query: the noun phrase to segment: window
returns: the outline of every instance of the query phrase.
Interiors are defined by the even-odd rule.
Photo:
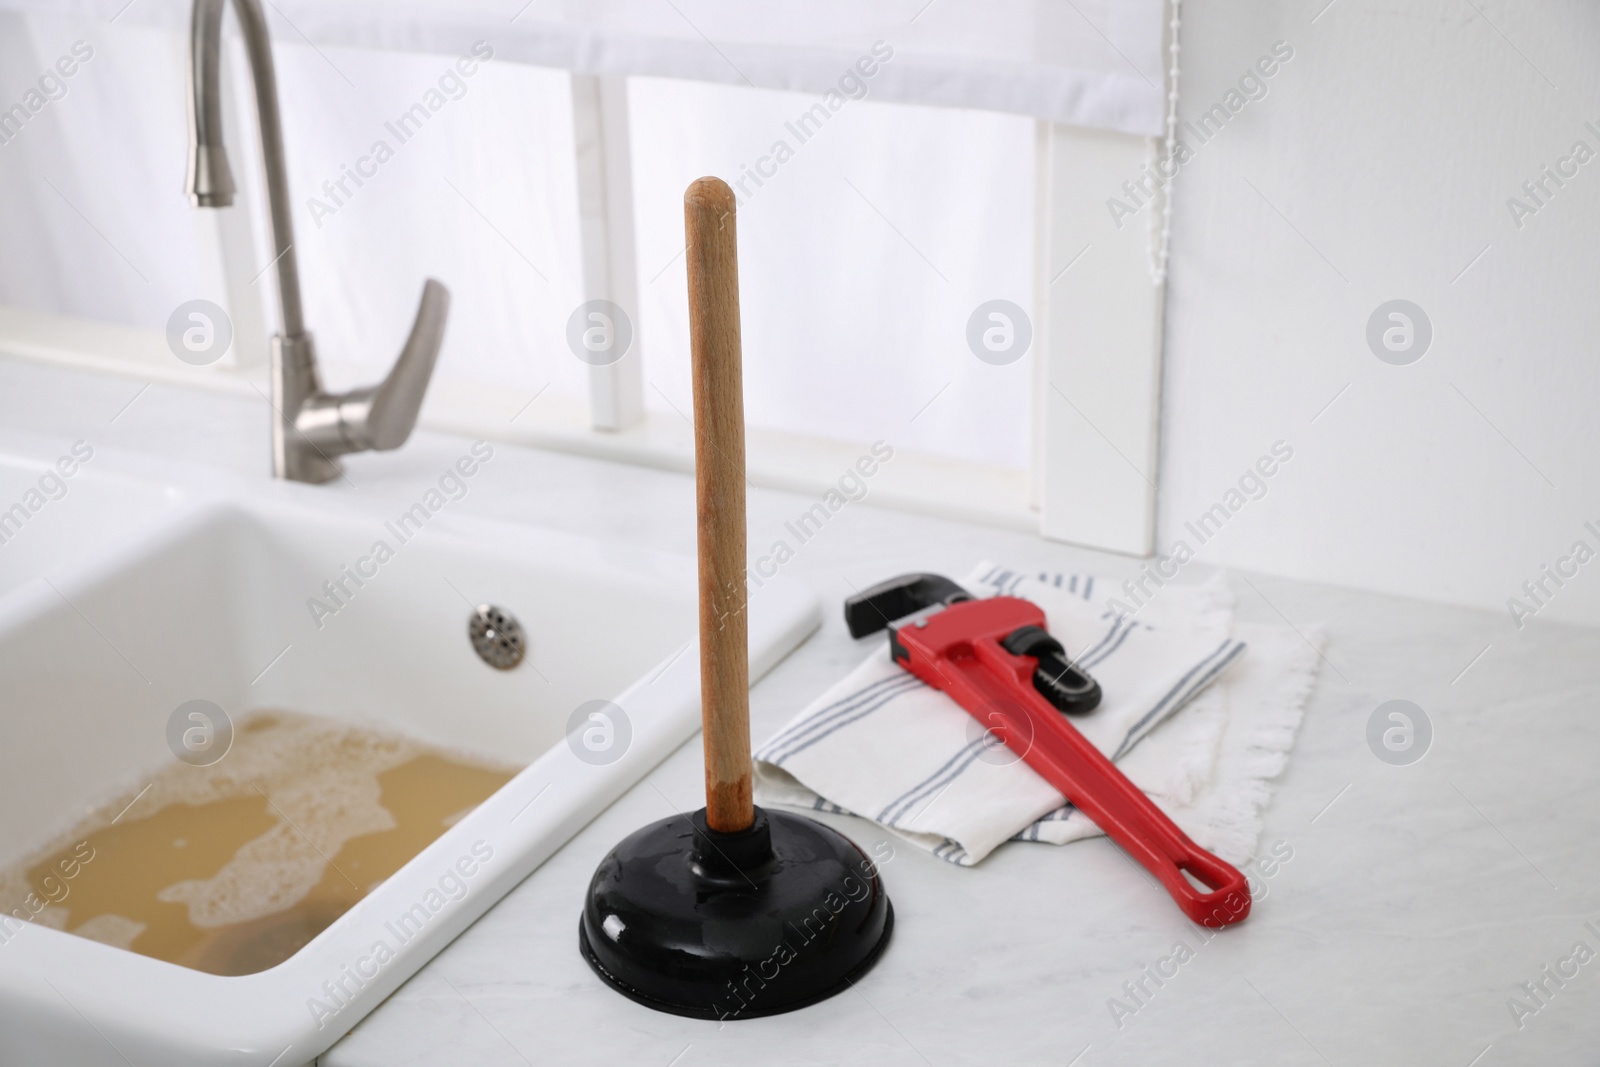
[[[896,448],[1022,470],[1028,465],[1030,372],[1028,359],[1000,367],[978,361],[966,345],[966,319],[979,304],[999,296],[1032,309],[1033,121],[1017,116],[861,100],[848,102],[823,125],[797,125],[819,101],[814,95],[655,79],[634,79],[628,96],[632,123],[647,409],[690,409],[681,192],[703,173],[737,182],[747,421],[751,427],[853,442],[883,439]],[[751,176],[757,166],[774,173],[759,185]]]
[[[424,277],[439,277],[453,292],[450,325],[422,423],[685,470],[692,458],[681,194],[694,177],[717,173],[738,190],[746,402],[752,480],[790,488],[820,488],[876,439],[895,447],[894,473],[874,485],[885,502],[1139,552],[1150,534],[1161,289],[1147,279],[1148,233],[1108,230],[1102,205],[1154,152],[1162,118],[1162,3],[1082,3],[1071,14],[1017,0],[916,11],[885,3],[817,18],[812,9],[780,4],[762,18],[707,0],[666,19],[618,10],[530,12],[504,25],[464,26],[442,6],[384,14],[356,3],[300,4],[269,5],[306,313],[330,389],[367,383],[384,373],[407,332]],[[161,332],[172,307],[200,295],[230,307],[237,340],[220,388],[260,373],[273,304],[250,86],[238,41],[228,41],[234,169],[242,194],[231,211],[197,213],[184,201],[186,29],[155,4],[115,22],[11,13],[1,49],[15,89],[79,38],[96,51],[48,116],[0,148],[0,216],[35,254],[0,254],[0,303]],[[591,367],[567,343],[574,314],[596,297],[622,305],[633,341],[620,363]],[[969,337],[1020,330],[1032,338],[1019,359],[980,359]],[[979,309],[997,299],[1017,308],[1017,323]]]

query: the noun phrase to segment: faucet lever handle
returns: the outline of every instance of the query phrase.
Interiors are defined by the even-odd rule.
[[[385,379],[372,393],[365,421],[365,435],[371,449],[386,450],[397,448],[407,440],[415,424],[444,336],[450,301],[450,291],[436,279],[428,278],[425,283],[419,307],[411,332],[394,365]]]

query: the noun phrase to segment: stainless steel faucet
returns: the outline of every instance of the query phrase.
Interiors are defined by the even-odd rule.
[[[312,336],[304,327],[281,128],[269,32],[258,0],[233,0],[252,70],[269,208],[281,330],[271,338],[272,403],[276,412],[271,436],[275,477],[320,484],[340,474],[336,456],[356,451],[397,449],[412,432],[443,339],[450,293],[438,280],[427,279],[412,331],[389,375],[378,385],[339,394],[326,393],[320,385]],[[187,191],[198,208],[231,206],[235,189],[224,146],[219,71],[224,0],[196,0],[192,11],[189,126],[191,133]]]

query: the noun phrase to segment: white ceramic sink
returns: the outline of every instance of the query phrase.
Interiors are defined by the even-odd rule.
[[[53,447],[37,442],[37,451],[51,458],[35,459],[19,455],[0,454],[0,595],[34,579],[56,559],[87,556],[125,538],[132,528],[173,510],[184,498],[178,488],[122,477],[100,470],[94,447],[85,441],[55,443]]]
[[[316,491],[267,493],[268,504],[213,499],[183,506],[77,567],[61,568],[0,595],[0,673],[5,731],[0,751],[0,863],[9,863],[68,829],[89,808],[138,785],[140,777],[169,762],[168,719],[185,701],[208,699],[236,718],[255,709],[278,708],[376,724],[428,741],[526,765],[526,769],[288,960],[266,971],[240,977],[215,977],[31,923],[0,927],[0,1064],[298,1067],[310,1062],[582,826],[699,728],[692,561],[526,527],[435,514],[420,533],[401,543],[384,514],[335,513],[316,506]],[[808,591],[779,582],[765,584],[751,605],[752,678],[759,677],[815,628],[818,610]],[[575,707],[596,697],[616,701],[632,729],[624,755],[605,766],[580,760],[565,734]],[[512,610],[528,631],[528,660],[510,672],[491,669],[476,656],[467,639],[468,615],[482,601]],[[397,946],[386,925],[430,898],[443,875],[468,867],[467,894],[430,913],[418,936]],[[368,574],[331,616],[307,606],[348,566]],[[392,960],[371,963],[378,941],[391,942]],[[394,551],[381,565],[369,557],[380,539]],[[343,991],[332,1016],[327,1010],[330,981]]]

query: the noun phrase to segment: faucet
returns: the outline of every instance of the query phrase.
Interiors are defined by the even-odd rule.
[[[414,427],[443,337],[449,305],[449,290],[435,279],[427,279],[412,331],[389,375],[378,385],[332,395],[319,382],[313,338],[304,326],[282,135],[269,32],[258,0],[232,0],[251,65],[270,217],[280,329],[271,339],[273,476],[308,483],[324,483],[341,473],[335,457],[355,451],[395,449],[406,441]],[[198,208],[231,206],[235,189],[224,146],[219,71],[224,0],[196,0],[192,9],[189,115],[190,140],[187,193]]]

